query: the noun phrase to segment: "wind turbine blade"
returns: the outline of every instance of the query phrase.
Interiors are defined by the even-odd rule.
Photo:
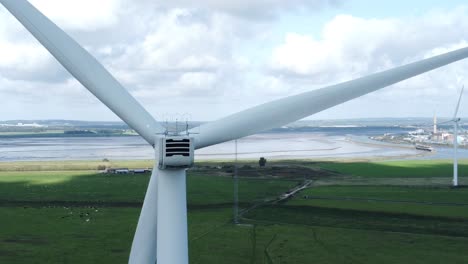
[[[457,117],[458,112],[460,104],[464,89],[464,84],[460,93],[460,94],[457,105],[455,111],[453,118],[455,120]]]
[[[84,86],[126,123],[140,134],[150,144],[154,144],[154,134],[158,132],[163,132],[164,128],[159,124],[153,118],[128,92],[101,64],[83,48],[27,1],[23,0],[0,0],[0,1],[49,52]]]
[[[152,263],[156,263],[157,249],[157,205],[158,197],[157,199],[158,191],[158,174],[157,163],[153,169],[144,200],[133,241],[129,259],[129,264]]]
[[[190,131],[199,134],[195,136],[197,149],[254,134],[269,129],[284,125],[353,99],[396,83],[454,62],[468,57],[468,47],[461,49],[378,73],[350,81],[297,95],[288,97],[260,105],[240,112],[210,123],[204,124],[197,128]]]

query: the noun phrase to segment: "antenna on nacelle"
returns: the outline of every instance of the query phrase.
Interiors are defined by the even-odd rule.
[[[189,121],[191,117],[189,113],[185,113],[184,112],[183,117],[185,120],[185,132],[187,136],[190,134],[189,129]]]
[[[168,113],[166,113],[164,114],[165,122],[165,130],[164,134],[167,135],[169,132],[169,126]]]
[[[185,120],[185,131],[186,135],[189,135],[189,130],[188,132],[189,126],[189,122],[188,124],[189,120],[189,116],[188,113],[186,113],[184,114]]]

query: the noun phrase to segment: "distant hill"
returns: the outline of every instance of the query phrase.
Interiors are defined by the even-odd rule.
[[[433,117],[419,118],[407,117],[409,118],[374,118],[352,119],[311,120],[302,120],[287,125],[287,127],[294,128],[301,127],[346,126],[410,126],[425,126],[432,125],[433,121]],[[125,130],[129,129],[128,125],[121,121],[94,121],[72,120],[9,120],[7,121],[0,121],[0,124],[17,125],[18,123],[27,124],[36,124],[46,126],[50,128],[67,130],[72,129],[121,129]],[[169,127],[170,131],[174,131],[176,126],[175,122],[162,122],[162,126]],[[189,121],[189,127],[192,128],[204,123],[203,121]],[[185,129],[186,124],[180,121],[177,125],[180,131],[181,130]],[[462,125],[468,125],[468,119],[462,118]],[[438,117],[440,123],[451,118]]]

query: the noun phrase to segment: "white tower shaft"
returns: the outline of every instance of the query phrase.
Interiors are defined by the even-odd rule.
[[[158,193],[157,206],[158,210],[157,219],[157,263],[166,264],[188,264],[188,244],[187,221],[186,183],[186,169],[168,169],[162,170],[158,169]]]
[[[458,149],[458,120],[454,122],[454,137],[453,141],[454,147],[454,154],[453,173],[453,186],[456,187],[458,186]]]

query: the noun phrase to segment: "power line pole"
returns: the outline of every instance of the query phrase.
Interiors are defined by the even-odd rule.
[[[234,173],[234,199],[233,218],[234,224],[238,224],[239,223],[238,216],[239,211],[238,204],[238,170],[237,163],[238,159],[237,154],[238,153],[237,148],[237,140],[235,140],[235,154]]]

